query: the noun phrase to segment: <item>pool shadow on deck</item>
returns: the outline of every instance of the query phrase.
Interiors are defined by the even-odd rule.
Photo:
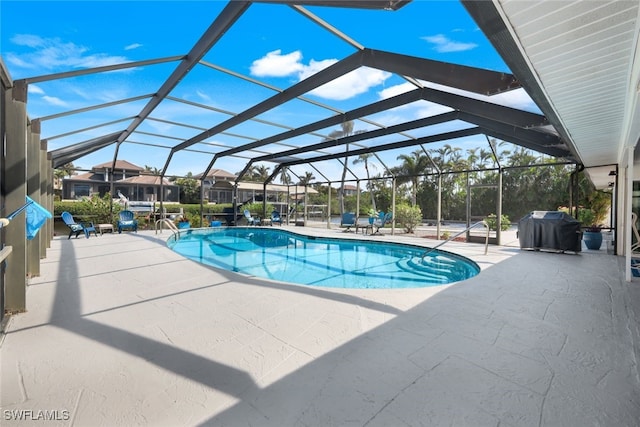
[[[174,346],[145,337],[123,329],[101,323],[88,318],[94,315],[196,292],[234,282],[246,286],[267,287],[275,290],[300,293],[310,296],[368,308],[393,315],[398,315],[401,311],[390,306],[354,296],[337,293],[326,290],[284,284],[257,279],[199,264],[187,259],[176,261],[183,269],[185,264],[191,264],[215,271],[226,279],[208,285],[148,298],[128,304],[113,306],[103,310],[82,313],[80,277],[78,263],[95,256],[78,256],[74,241],[60,238],[60,257],[58,275],[54,281],[44,281],[29,286],[39,286],[56,285],[51,316],[48,323],[9,330],[7,336],[49,325],[57,327],[104,345],[143,359],[161,368],[208,387],[239,398],[246,391],[258,387],[246,372]],[[162,240],[140,234],[131,237],[144,239],[162,246],[167,246]],[[124,267],[114,270],[109,270],[109,274],[139,269],[141,267]],[[82,279],[101,276],[108,273],[83,274]],[[144,267],[152,269],[162,263],[146,263]],[[114,253],[122,254],[121,250],[114,250]],[[110,256],[104,253],[101,257]],[[166,260],[161,264],[166,266]]]
[[[58,286],[55,295],[50,324],[99,343],[141,358],[159,367],[233,396],[239,396],[248,389],[256,388],[256,384],[247,373],[171,345],[165,344],[131,332],[88,319],[80,312],[81,302],[81,291],[78,279],[78,267],[75,248],[71,242],[62,240],[62,249],[65,254],[61,259],[60,275],[57,280]]]

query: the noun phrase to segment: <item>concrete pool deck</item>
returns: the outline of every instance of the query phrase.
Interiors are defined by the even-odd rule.
[[[143,231],[67,240],[66,236],[55,237],[41,266],[41,276],[31,280],[27,293],[28,312],[12,317],[0,344],[2,425],[215,426],[414,426],[418,425],[521,426],[637,426],[640,419],[640,385],[638,359],[640,355],[640,279],[625,283],[622,258],[599,251],[584,251],[578,255],[523,251],[508,237],[504,246],[490,246],[486,256],[482,245],[450,242],[443,249],[469,256],[483,268],[481,275],[450,286],[395,290],[344,290],[288,285],[217,270],[186,260],[165,247],[169,232]],[[402,235],[363,236],[356,237],[432,245],[435,241]],[[354,238],[353,233],[307,227],[290,227],[291,231]]]

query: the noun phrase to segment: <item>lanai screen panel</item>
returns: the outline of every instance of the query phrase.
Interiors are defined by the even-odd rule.
[[[307,161],[320,164],[332,179],[338,179],[347,148],[350,158],[375,152],[381,169],[397,163],[397,153],[411,153],[420,143],[433,145],[442,138],[464,138],[485,145],[487,132],[494,138],[512,138],[514,143],[545,150],[551,156],[565,153],[558,140],[531,132],[536,116],[511,115],[478,106],[478,102],[502,103],[536,113],[535,105],[518,103],[523,90],[514,90],[519,84],[493,49],[481,59],[464,53],[474,45],[440,55],[434,50],[443,48],[442,41],[430,28],[463,7],[455,1],[431,6],[428,2],[314,2],[300,4],[269,2],[163,3],[142,15],[127,13],[126,4],[117,2],[105,6],[104,17],[124,15],[118,22],[141,20],[155,23],[145,34],[136,34],[132,25],[129,38],[146,41],[119,47],[120,55],[94,55],[92,66],[148,60],[145,49],[151,51],[154,43],[163,44],[162,55],[150,64],[32,84],[28,106],[31,117],[43,117],[78,110],[77,114],[44,121],[42,138],[51,137],[56,149],[123,130],[110,155],[105,147],[78,160],[85,167],[117,158],[163,170],[165,175],[199,174],[212,167],[238,173],[253,163],[274,168],[283,163],[303,172]],[[475,29],[475,24],[467,14],[455,25],[466,30]],[[98,48],[103,52],[117,51],[106,37]],[[80,18],[73,9],[60,18],[67,22]],[[347,165],[362,178],[362,166]],[[89,61],[66,67],[90,67]],[[93,109],[97,105],[111,102],[115,105]],[[335,145],[318,146],[323,142],[336,140]],[[65,72],[62,64],[50,73]],[[25,70],[13,78],[29,77]],[[73,93],[84,95],[72,101]]]

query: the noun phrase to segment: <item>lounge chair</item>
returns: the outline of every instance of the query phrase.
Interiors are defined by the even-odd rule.
[[[282,223],[282,219],[279,212],[275,210],[271,213],[271,225],[275,224],[273,223],[278,223],[281,227]]]
[[[356,227],[356,218],[355,213],[349,212],[345,212],[347,213],[343,213],[340,225],[340,227],[346,227],[344,231],[342,232],[347,232],[351,231],[351,227]]]
[[[379,230],[385,226],[387,224],[391,222],[392,218],[392,213],[390,212],[385,214],[384,212],[380,212],[380,217],[374,222],[373,227],[375,227],[375,231],[371,234],[379,234]]]
[[[248,209],[245,209],[244,211],[244,215],[247,221],[248,225],[260,225],[261,221],[260,218],[255,218],[253,217]]]
[[[61,215],[63,222],[69,227],[70,231],[68,238],[69,240],[74,233],[76,238],[77,238],[80,233],[84,233],[86,238],[89,238],[90,233],[93,232],[97,237],[97,232],[92,222],[85,222],[77,223],[69,212],[65,211]]]
[[[132,211],[127,210],[119,211],[119,219],[117,225],[119,235],[123,230],[130,229],[137,232],[138,221],[136,220]]]

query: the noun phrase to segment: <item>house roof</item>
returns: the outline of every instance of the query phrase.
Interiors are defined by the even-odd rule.
[[[305,193],[305,186],[290,186],[275,184],[267,184],[267,191],[278,192],[301,193]],[[240,181],[242,182],[238,182],[238,189],[243,190],[254,190],[262,193],[264,187],[262,183],[256,182]],[[308,194],[314,194],[318,193],[316,190],[309,186],[307,186],[306,189]]]
[[[161,185],[160,176],[152,175],[140,175],[138,176],[130,177],[125,179],[114,181],[119,184],[126,183],[130,184],[147,185]],[[176,186],[166,179],[163,178],[162,185],[169,186]]]
[[[145,169],[138,166],[125,160],[117,160],[115,163],[115,169],[122,170],[144,171]],[[113,162],[106,162],[101,164],[93,166],[92,169],[96,170],[97,169],[112,169],[113,165]]]
[[[109,182],[105,182],[103,178],[98,176],[93,172],[85,172],[87,173],[82,173],[66,178],[66,177],[62,180],[65,181],[98,181],[107,183]]]
[[[214,168],[216,169],[211,169],[207,175],[206,174],[207,178],[214,178],[215,180],[226,181],[234,181],[238,176],[225,170]],[[201,173],[193,176],[194,178],[199,179],[204,175]]]
[[[111,163],[106,163],[101,165],[97,165],[92,168],[92,171],[79,174],[65,179],[67,181],[73,181],[100,182],[105,184],[109,184],[109,181],[105,181],[104,177],[101,173],[97,173],[101,168],[110,167]],[[124,179],[115,180],[114,183],[121,184],[154,185],[160,185],[160,176],[147,174],[139,174],[141,175],[129,177]],[[131,163],[123,160],[117,162],[117,169],[123,167],[125,169],[140,172],[144,169],[139,168]],[[176,186],[166,179],[163,179],[163,185],[170,186]],[[128,165],[134,166],[129,168]]]

